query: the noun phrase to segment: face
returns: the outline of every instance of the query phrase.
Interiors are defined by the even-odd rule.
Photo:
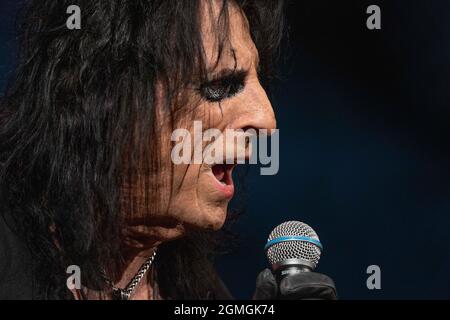
[[[151,214],[152,225],[135,227],[142,235],[163,241],[173,239],[181,236],[190,229],[218,229],[223,225],[226,218],[228,204],[233,196],[234,190],[232,175],[234,165],[212,164],[207,162],[174,165],[171,159],[172,145],[170,139],[173,129],[184,128],[194,137],[194,121],[200,121],[203,130],[210,128],[216,128],[223,132],[227,129],[238,130],[276,129],[274,112],[265,92],[258,79],[258,52],[251,38],[246,19],[238,8],[231,6],[229,10],[230,33],[228,45],[224,48],[220,59],[217,64],[217,38],[211,28],[212,19],[216,19],[220,8],[220,1],[207,8],[204,4],[202,11],[202,32],[209,80],[198,89],[188,89],[187,95],[195,101],[195,109],[176,120],[175,127],[166,125],[168,122],[163,112],[159,113],[161,128],[161,152],[162,166],[157,179],[160,192],[161,212]],[[222,139],[224,155],[230,148],[236,151],[237,146],[231,140]],[[203,150],[216,141],[201,141]],[[244,153],[246,157],[250,157],[249,148]],[[192,149],[197,146],[192,140]]]

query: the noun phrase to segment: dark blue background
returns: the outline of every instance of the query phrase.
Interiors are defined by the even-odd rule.
[[[325,249],[318,271],[328,274],[335,280],[341,298],[450,298],[450,149],[450,3],[444,0],[412,1],[355,1],[312,0],[308,1],[291,1],[288,7],[289,47],[285,41],[283,53],[286,57],[282,65],[282,81],[277,84],[273,100],[280,130],[280,172],[274,176],[259,176],[257,168],[251,168],[248,186],[249,205],[247,213],[240,218],[234,229],[240,234],[240,245],[234,252],[220,259],[219,268],[234,295],[239,298],[251,297],[257,273],[266,266],[263,248],[267,235],[275,225],[290,219],[297,219],[308,223],[318,232]],[[14,20],[17,1],[2,0],[0,7],[0,87],[4,87],[15,60]],[[370,31],[365,27],[366,9],[369,4],[378,4],[382,11],[382,30]],[[372,264],[381,266],[381,290],[370,291],[366,287],[366,267]]]

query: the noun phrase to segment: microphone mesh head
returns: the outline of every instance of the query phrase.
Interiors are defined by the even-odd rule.
[[[300,259],[306,261],[314,269],[317,265],[319,261],[321,253],[321,250],[319,246],[307,241],[294,240],[290,241],[283,241],[275,243],[268,248],[266,254],[271,265],[278,264],[285,260],[292,259]],[[284,237],[304,237],[319,241],[318,235],[316,233],[309,225],[299,221],[288,221],[277,226],[269,235],[268,242],[277,238]]]

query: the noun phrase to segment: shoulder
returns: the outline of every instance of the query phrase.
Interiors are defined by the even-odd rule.
[[[3,208],[0,212],[0,299],[32,299],[32,264],[31,255],[25,243],[14,230],[13,224],[13,220],[7,211]]]

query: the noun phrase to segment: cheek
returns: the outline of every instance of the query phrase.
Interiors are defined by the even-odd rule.
[[[219,229],[223,224],[226,217],[226,213],[228,200],[224,200],[211,182],[211,169],[204,164],[173,164],[171,194],[169,206],[167,215],[181,223],[195,227],[211,229]],[[190,135],[190,154],[191,160],[194,160],[196,137],[197,132],[193,122],[197,120],[196,125],[201,124],[200,135],[206,130],[212,127],[222,131],[229,122],[230,117],[225,108],[221,108],[218,103],[211,103],[203,102],[198,104],[195,113],[177,121],[174,130],[187,128]],[[173,163],[171,158],[172,150],[172,146],[179,145],[181,139],[173,142],[168,150],[164,149],[163,152],[171,165]],[[203,151],[211,141],[201,141],[200,149]],[[180,145],[181,152],[175,152],[175,155],[183,156],[183,149]],[[165,135],[171,137],[172,132]]]
[[[218,230],[222,226],[225,221],[228,201],[224,200],[217,200],[217,191],[211,185],[208,174],[209,170],[201,165],[191,165],[189,166],[175,166],[174,175],[174,181],[179,187],[173,189],[173,195],[170,202],[169,213],[171,217],[186,225],[197,228]]]
[[[194,174],[193,170],[192,165],[174,165],[173,170],[172,188],[171,191],[172,195],[170,205],[170,214],[174,216],[179,216],[181,219],[189,213],[196,204],[196,184],[197,186],[196,179],[198,175]],[[189,208],[189,210],[181,210],[184,208]]]
[[[173,207],[175,206],[179,208],[190,208],[186,211],[185,215],[189,213],[189,211],[198,206],[199,182],[199,175],[200,165],[190,164],[192,165],[175,165],[173,173],[172,198],[171,205]]]

